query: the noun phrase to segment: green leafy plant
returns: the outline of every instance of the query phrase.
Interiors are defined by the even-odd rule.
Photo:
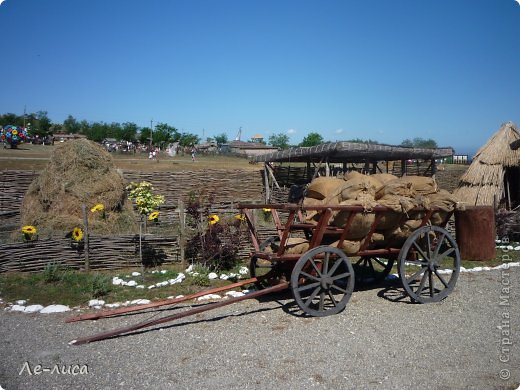
[[[43,280],[47,283],[51,283],[56,282],[61,280],[62,276],[62,274],[59,263],[53,262],[49,262],[45,267],[43,271]]]
[[[138,211],[142,215],[146,215],[152,213],[160,205],[164,203],[165,198],[161,195],[154,195],[153,192],[154,189],[151,183],[144,181],[138,183],[132,182],[125,188],[129,191],[128,196],[130,199],[134,200]]]

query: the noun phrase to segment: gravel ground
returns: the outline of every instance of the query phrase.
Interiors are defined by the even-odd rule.
[[[71,314],[29,314],[0,311],[0,384],[3,389],[110,389],[114,388],[149,389],[304,389],[308,388],[371,389],[433,388],[516,389],[520,384],[520,342],[519,331],[520,268],[513,268],[504,272],[496,271],[462,274],[454,291],[444,302],[424,305],[410,304],[408,298],[399,300],[401,289],[381,287],[355,292],[345,311],[335,316],[320,318],[302,318],[288,295],[270,296],[261,301],[253,300],[239,303],[156,328],[131,335],[80,346],[70,346],[67,342],[73,339],[137,322],[150,317],[150,313],[95,321],[66,324],[64,320]],[[70,374],[51,372],[63,366],[72,370]],[[37,375],[38,365],[52,370]],[[507,282],[510,286],[509,291],[503,291],[501,300],[501,289]],[[511,378],[501,380],[500,375],[507,376],[508,371]],[[165,310],[160,315],[171,314],[172,310]]]

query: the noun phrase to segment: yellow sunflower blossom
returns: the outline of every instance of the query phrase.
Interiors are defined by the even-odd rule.
[[[212,225],[213,225],[219,222],[220,218],[219,219],[218,215],[213,214],[208,217],[209,221],[209,224]]]
[[[36,234],[37,231],[35,227],[30,225],[25,225],[27,226],[23,226],[21,230],[23,234],[26,234],[31,235]]]
[[[150,214],[148,217],[149,222],[150,221],[154,221],[158,219],[159,213],[160,215],[159,211],[155,211],[151,213]]]
[[[81,241],[83,238],[83,232],[81,228],[75,227],[72,233],[72,238],[76,241]]]
[[[104,205],[102,204],[96,204],[95,206],[90,209],[90,210],[92,213],[99,212],[104,210]]]
[[[263,210],[266,214],[267,213],[271,212],[271,209],[269,208],[263,208]]]
[[[241,214],[238,214],[234,216],[234,218],[241,221],[245,221],[245,216]]]

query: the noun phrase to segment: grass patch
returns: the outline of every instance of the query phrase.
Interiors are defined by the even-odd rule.
[[[176,278],[183,269],[179,266],[172,266],[162,267],[163,273],[150,270],[143,275],[135,276],[130,275],[135,271],[140,272],[140,269],[126,269],[115,271],[88,272],[72,270],[67,270],[51,262],[41,273],[5,273],[0,275],[0,297],[7,303],[22,299],[27,300],[28,304],[64,304],[72,307],[87,305],[90,299],[103,299],[108,303],[129,301],[137,299],[148,299],[152,300],[163,299],[172,296],[193,294],[207,288],[218,287],[230,284],[233,280],[208,279],[209,270],[203,267],[196,267],[192,270],[199,275],[187,275],[181,283],[148,289],[150,285]],[[112,278],[116,276],[126,281],[134,280],[137,284],[141,284],[146,287],[138,289],[130,286],[112,285]],[[238,268],[229,272],[238,273]]]

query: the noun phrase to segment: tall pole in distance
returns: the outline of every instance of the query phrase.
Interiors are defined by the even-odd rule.
[[[153,130],[153,118],[150,122],[151,126],[150,124],[150,140],[149,149],[150,151],[152,150],[152,146]]]

